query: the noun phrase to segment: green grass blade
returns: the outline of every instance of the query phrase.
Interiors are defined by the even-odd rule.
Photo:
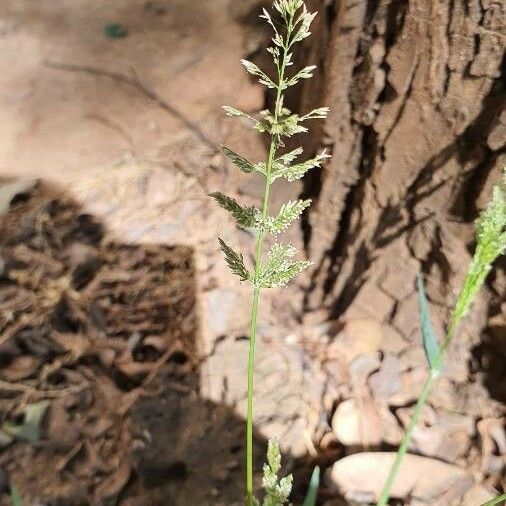
[[[503,494],[481,505],[482,506],[492,506],[497,505],[503,501],[506,501],[506,494]]]
[[[313,471],[310,482],[307,494],[303,504],[303,506],[315,506],[317,498],[320,481],[320,469],[317,465]]]
[[[438,370],[440,366],[437,362],[436,358],[438,357],[440,350],[439,345],[432,328],[427,300],[424,287],[423,276],[418,273],[418,281],[417,279],[418,286],[419,306],[421,325],[423,344],[426,356],[430,369],[434,371]]]
[[[12,506],[23,506],[23,502],[20,494],[16,486],[15,485],[11,485],[10,487],[11,491],[11,500]]]

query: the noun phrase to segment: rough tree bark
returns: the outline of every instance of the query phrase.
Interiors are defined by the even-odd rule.
[[[429,276],[429,295],[443,306],[448,304],[458,283],[468,257],[466,253],[472,244],[472,222],[488,197],[492,182],[498,180],[505,161],[506,115],[503,83],[506,6],[505,0],[333,0],[327,3],[321,0],[312,4],[321,12],[310,57],[321,56],[322,79],[304,90],[302,109],[318,104],[330,105],[332,113],[322,130],[315,133],[315,150],[322,138],[332,152],[333,157],[327,168],[307,182],[305,192],[316,200],[305,226],[306,247],[315,267],[306,299],[306,309],[311,310],[324,306],[332,317],[365,312],[392,322],[407,339],[415,322],[405,321],[415,304],[413,278],[419,268]],[[446,286],[449,293],[440,292]]]

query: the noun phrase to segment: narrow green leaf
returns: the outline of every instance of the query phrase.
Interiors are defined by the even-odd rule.
[[[230,247],[220,238],[219,239],[220,247],[224,254],[226,262],[229,267],[233,273],[239,276],[240,280],[243,281],[250,279],[250,275],[244,264],[243,255],[236,252]]]
[[[313,471],[310,482],[307,494],[303,503],[303,506],[316,506],[316,503],[320,481],[320,469],[317,465]]]
[[[11,484],[10,487],[11,494],[10,495],[12,506],[23,506],[23,501],[18,489],[15,485]]]
[[[506,502],[506,494],[503,494],[481,505],[482,506],[493,506],[497,505],[502,502]]]
[[[418,284],[419,307],[423,344],[426,356],[430,369],[438,373],[438,366],[435,362],[440,350],[438,342],[434,334],[431,323],[428,305],[425,292],[423,278],[421,274],[418,274],[417,284]]]
[[[247,173],[251,173],[255,170],[255,166],[249,161],[245,158],[239,155],[230,149],[224,146],[221,147],[221,148],[224,155],[229,159],[242,171]]]
[[[234,218],[239,226],[243,228],[250,228],[256,225],[257,222],[256,217],[258,213],[257,209],[253,207],[249,207],[241,206],[235,199],[220,192],[215,192],[208,195],[215,199],[221,207],[230,213]]]

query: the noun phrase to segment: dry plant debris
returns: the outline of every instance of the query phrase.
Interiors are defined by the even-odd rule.
[[[26,422],[32,406],[45,402],[47,412],[40,434],[32,434],[33,445],[14,443],[12,437],[1,440],[6,446],[0,456],[0,464],[27,500],[55,501],[64,499],[66,504],[80,504],[91,498],[95,505],[118,496],[132,477],[130,413],[142,395],[149,391],[158,372],[163,368],[177,379],[184,370],[191,371],[196,363],[195,336],[197,332],[192,252],[190,248],[122,244],[109,239],[102,225],[61,192],[40,183],[0,185],[8,205],[0,218],[0,362],[0,411],[3,435],[17,435],[12,427]]]

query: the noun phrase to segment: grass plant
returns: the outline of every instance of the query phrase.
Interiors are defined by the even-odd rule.
[[[404,457],[408,450],[414,428],[417,424],[430,393],[443,367],[444,355],[457,333],[459,325],[470,309],[473,300],[481,288],[497,257],[506,251],[506,170],[503,176],[503,183],[494,187],[491,201],[476,222],[476,248],[461,289],[455,303],[445,335],[440,344],[431,327],[428,305],[425,294],[422,276],[418,280],[419,305],[423,343],[429,369],[429,373],[416,404],[400,445],[397,454],[382,491],[377,506],[387,506],[391,490]],[[497,503],[491,502],[486,505]]]
[[[247,72],[258,78],[260,83],[275,93],[274,109],[262,111],[257,117],[229,106],[223,107],[227,115],[244,119],[257,131],[270,137],[268,154],[266,162],[253,163],[229,148],[224,147],[223,152],[241,171],[257,175],[264,179],[264,194],[261,208],[245,206],[239,203],[235,199],[218,192],[211,194],[218,204],[231,214],[239,227],[254,230],[256,234],[256,242],[254,266],[251,270],[245,264],[243,255],[219,239],[220,245],[229,268],[242,280],[252,284],[252,294],[247,381],[246,479],[246,497],[248,506],[255,504],[253,485],[253,407],[255,344],[260,296],[263,289],[283,286],[311,264],[306,260],[292,260],[297,252],[292,245],[276,241],[272,245],[266,259],[263,251],[267,235],[276,236],[287,229],[303,212],[310,204],[310,200],[296,200],[285,203],[275,215],[269,215],[269,201],[271,186],[279,178],[291,182],[303,177],[310,169],[319,167],[328,156],[324,151],[311,159],[301,162],[297,160],[303,152],[302,147],[286,152],[283,139],[308,131],[306,124],[311,120],[327,118],[328,109],[324,107],[313,110],[302,115],[293,113],[284,106],[284,96],[287,89],[296,85],[299,81],[311,78],[315,68],[312,64],[297,71],[290,72],[294,59],[293,55],[296,46],[310,35],[310,26],[317,13],[310,13],[302,0],[275,0],[272,13],[264,9],[261,16],[273,31],[272,45],[266,49],[272,57],[273,65],[272,71],[264,71],[252,62],[245,60],[241,61]],[[286,481],[277,483],[278,491],[275,495],[272,487],[265,485],[276,476],[274,453],[280,449],[273,443],[269,447],[267,470],[273,471],[263,480],[267,494],[263,505],[268,506],[285,504],[288,498]]]

